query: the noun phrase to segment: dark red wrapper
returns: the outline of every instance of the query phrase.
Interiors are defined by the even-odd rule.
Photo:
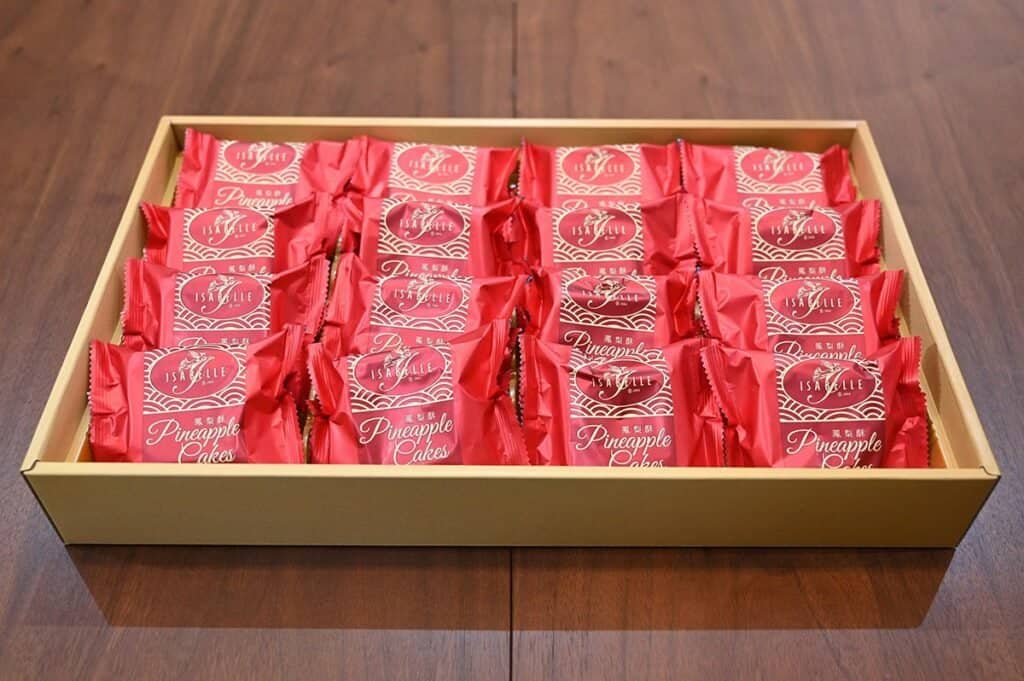
[[[282,209],[275,213],[238,207],[208,208],[174,208],[145,203],[140,205],[148,226],[145,254],[146,261],[185,271],[202,267],[225,273],[267,273],[283,271],[309,261],[315,255],[332,253],[335,236],[328,227],[325,210],[318,210],[316,198],[312,197],[299,203]]]
[[[521,358],[519,384],[523,426],[531,462],[536,465],[580,465],[645,467],[684,466],[722,466],[722,424],[700,363],[700,348],[707,342],[699,337],[642,352],[614,358],[590,357],[565,345],[549,343],[529,334],[521,337]]]
[[[525,276],[485,277],[458,277],[427,275],[405,276],[380,276],[370,273],[354,254],[343,254],[337,262],[335,283],[327,304],[321,342],[330,356],[375,352],[401,345],[432,345],[455,338],[497,319],[509,319],[522,304]]]
[[[703,323],[708,335],[732,347],[775,351],[790,354],[803,354],[823,359],[861,359],[878,351],[881,346],[898,338],[900,334],[895,314],[902,288],[903,274],[902,270],[891,270],[854,279],[828,278],[801,278],[770,280],[751,275],[732,275],[703,271],[699,275],[699,296]]]
[[[364,195],[379,198],[395,197],[416,200],[431,200],[483,206],[510,198],[510,179],[516,167],[518,149],[512,148],[497,148],[470,146],[457,146],[386,141],[373,138],[362,138],[365,149],[355,170],[351,185],[351,190]]]
[[[756,274],[769,279],[793,277],[858,277],[880,271],[880,253],[878,245],[881,215],[880,201],[864,200],[833,207],[820,207],[811,209],[759,207],[740,208],[689,197],[683,202],[688,218],[693,227],[702,268],[732,274]]]
[[[351,195],[340,203],[343,215],[339,250],[357,252],[368,271],[385,275],[417,275],[421,274],[484,277],[518,273],[526,267],[516,258],[510,245],[521,233],[517,201],[513,199],[485,206],[392,198],[384,199]]]
[[[316,463],[367,464],[465,464],[488,465],[523,464],[528,462],[508,388],[508,369],[510,362],[508,320],[500,320],[454,340],[433,345],[406,346],[369,354],[331,357],[321,343],[309,347],[309,368],[316,396],[310,407],[314,417],[311,435],[311,462]]]
[[[633,274],[594,276],[581,269],[542,271],[527,285],[527,330],[545,341],[569,345],[586,354],[608,358],[659,347],[696,335],[698,330],[694,317],[697,287],[693,269],[682,268],[665,277]]]
[[[726,460],[730,466],[842,468],[847,467],[925,467],[929,466],[928,423],[925,399],[919,383],[921,339],[912,337],[891,342],[869,358],[860,360],[830,359],[731,348],[715,342],[703,351],[703,358],[717,400],[726,418]]]
[[[260,340],[290,324],[300,324],[309,343],[319,329],[326,297],[328,266],[324,256],[316,256],[307,263],[273,275],[264,274],[218,273],[211,268],[183,272],[138,259],[127,260],[125,270],[125,305],[122,318],[124,332],[123,345],[136,350],[204,343],[243,344]]]
[[[317,192],[336,193],[342,191],[350,178],[361,151],[359,143],[330,142],[296,143],[252,142],[218,139],[211,135],[188,128],[185,134],[185,141],[174,206],[184,208],[199,208],[232,206],[264,211],[272,211],[304,199]]]
[[[694,195],[730,205],[792,207],[828,206],[854,201],[857,194],[851,177],[848,151],[836,144],[820,154],[760,147],[699,145],[681,141],[681,154],[683,190]]]
[[[622,202],[641,203],[657,200],[680,191],[680,163],[678,146],[674,143],[666,145],[640,144],[607,145],[587,147],[550,147],[524,142],[519,182],[519,193],[529,201],[552,207],[583,208],[609,205]]]
[[[668,274],[680,266],[694,266],[698,259],[692,224],[692,217],[686,210],[687,197],[678,194],[645,204],[623,203],[587,208],[549,208],[524,201],[521,211],[525,246],[522,251],[529,262],[547,269],[580,268],[594,275],[641,273],[651,275]]]
[[[246,345],[201,345],[140,351],[95,340],[91,345],[89,406],[90,410],[90,441],[94,460],[102,462],[257,463],[304,463],[295,402],[285,385],[301,368],[299,357],[302,339],[301,329],[292,326],[259,342]]]

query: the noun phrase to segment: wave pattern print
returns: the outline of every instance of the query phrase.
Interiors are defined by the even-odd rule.
[[[773,292],[778,286],[788,282],[762,279],[762,290],[764,306],[766,314],[766,330],[769,335],[860,335],[864,333],[864,322],[859,288],[854,280],[842,279],[830,280],[831,282],[840,284],[851,294],[853,301],[849,311],[840,319],[825,323],[810,323],[794,320],[782,314],[771,302]]]
[[[472,206],[454,203],[443,203],[444,206],[455,209],[462,218],[463,222],[461,232],[451,240],[442,244],[432,245],[419,244],[405,240],[393,232],[388,225],[388,215],[398,207],[407,203],[407,200],[383,199],[379,225],[379,239],[378,250],[381,256],[418,257],[429,257],[453,260],[468,263],[470,250],[470,223],[472,216]]]
[[[877,362],[868,360],[858,362],[875,381],[874,390],[866,399],[854,405],[834,409],[813,407],[798,402],[788,395],[783,386],[787,371],[796,364],[808,358],[804,356],[775,353],[776,371],[776,388],[778,399],[780,422],[785,423],[860,421],[884,421],[886,412],[880,370]]]
[[[238,169],[229,163],[226,158],[226,150],[237,141],[233,140],[220,140],[218,145],[215,180],[243,184],[266,185],[288,185],[297,183],[299,179],[301,162],[307,146],[305,143],[281,143],[281,145],[291,147],[295,152],[294,158],[287,167],[275,173],[253,173]]]
[[[626,144],[622,145],[604,145],[593,149],[611,149],[621,152],[627,156],[634,166],[628,177],[617,183],[604,185],[581,182],[570,177],[565,169],[564,162],[567,157],[575,151],[590,147],[557,147],[556,152],[556,195],[579,196],[641,196],[643,192],[641,169],[641,148],[639,144]]]
[[[645,364],[656,371],[661,375],[662,383],[660,388],[654,395],[639,403],[628,405],[615,405],[592,399],[581,390],[576,379],[579,372],[594,363],[601,363],[600,358],[592,358],[574,348],[571,352],[569,366],[570,417],[575,419],[586,418],[616,418],[662,416],[670,416],[674,413],[668,364],[662,351],[656,348],[651,348],[616,358],[616,360],[631,359]]]
[[[227,277],[247,277],[260,281],[262,296],[261,302],[248,313],[223,319],[212,318],[189,309],[182,300],[182,292],[186,284],[194,278],[205,274],[201,271],[179,273],[176,279],[173,329],[175,333],[187,333],[195,331],[270,331],[270,313],[269,284],[271,276],[267,274],[232,274]]]
[[[370,323],[372,327],[393,327],[436,332],[464,332],[467,326],[472,283],[472,279],[465,277],[432,277],[428,276],[418,277],[393,276],[380,278],[374,292],[374,300],[370,315]],[[460,303],[449,313],[436,316],[422,317],[412,316],[389,305],[382,295],[388,281],[405,280],[413,282],[420,281],[427,283],[434,278],[457,285],[461,297]]]
[[[798,181],[785,184],[777,184],[760,181],[748,175],[743,167],[743,159],[750,154],[761,151],[758,147],[735,146],[734,151],[734,165],[738,194],[799,194],[824,192],[824,186],[820,167],[821,159],[820,154],[801,152],[786,152],[791,156],[801,155],[810,158],[813,164],[813,168],[807,176]]]
[[[364,387],[356,376],[358,364],[367,358],[388,354],[394,354],[394,350],[351,356],[344,360],[347,366],[350,402],[352,411],[358,413],[409,407],[428,406],[454,400],[454,392],[451,348],[446,343],[430,347],[442,356],[444,363],[441,375],[433,384],[424,390],[408,394],[397,395],[372,391]]]
[[[472,194],[473,182],[476,173],[477,157],[477,148],[469,146],[425,145],[405,142],[406,143],[394,143],[391,156],[389,174],[389,188],[394,189],[452,196],[468,196]],[[467,167],[466,173],[456,180],[440,183],[414,177],[405,171],[399,164],[399,159],[405,154],[425,147],[429,149],[428,153],[439,163],[443,163],[447,155],[458,154],[465,160]]]
[[[561,301],[559,313],[559,322],[564,325],[571,324],[628,331],[647,332],[655,332],[657,292],[654,277],[642,275],[627,275],[622,277],[642,286],[648,295],[648,303],[639,311],[626,315],[610,315],[587,309],[569,294],[571,285],[587,275],[576,270],[565,270],[562,275]]]
[[[212,260],[244,259],[253,258],[272,258],[274,254],[274,220],[266,215],[266,231],[255,240],[242,246],[225,248],[220,248],[200,243],[191,236],[190,230],[192,222],[201,215],[207,212],[224,212],[223,207],[213,209],[185,209],[183,224],[183,262],[204,262]]]
[[[560,224],[565,217],[575,211],[563,208],[552,208],[553,226],[553,260],[557,263],[581,263],[630,261],[636,263],[638,271],[642,266],[644,255],[643,227],[640,203],[616,203],[613,208],[626,214],[634,224],[635,230],[633,235],[628,241],[616,248],[598,250],[582,248],[566,241],[561,235]],[[584,209],[596,212],[604,210],[599,208]]]
[[[170,347],[151,350],[144,353],[143,362],[144,379],[143,384],[143,414],[150,415],[184,412],[203,409],[212,409],[243,406],[246,396],[246,374],[245,369],[247,352],[245,346],[231,346],[217,345],[215,349],[229,353],[238,362],[238,370],[233,380],[221,390],[211,395],[194,398],[178,398],[164,394],[154,388],[151,376],[152,368],[160,359],[173,352],[181,352],[181,347]],[[189,350],[201,350],[204,346],[191,346]]]
[[[834,227],[834,233],[826,242],[814,248],[798,249],[788,249],[773,245],[761,237],[758,226],[762,218],[769,213],[781,209],[763,205],[747,207],[751,217],[752,243],[752,261],[758,262],[812,261],[831,260],[845,260],[846,254],[841,215],[832,208],[815,207],[814,211],[828,216]]]

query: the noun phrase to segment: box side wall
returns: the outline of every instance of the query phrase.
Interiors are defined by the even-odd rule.
[[[368,134],[383,139],[399,141],[419,141],[443,144],[472,144],[496,146],[517,146],[524,137],[537,144],[564,145],[583,145],[639,142],[668,143],[681,136],[698,143],[711,144],[744,144],[821,151],[833,144],[849,145],[857,125],[855,121],[799,120],[659,120],[637,119],[471,119],[449,118],[304,118],[171,116],[178,140],[183,140],[185,127],[192,127],[219,137],[245,140],[306,141],[318,139],[344,140],[356,135]]]
[[[683,481],[670,479],[455,477],[194,476],[49,474],[44,462],[31,480],[67,543],[164,544],[473,545],[612,546],[956,546],[994,482],[988,477],[953,479],[827,479],[701,478]]]

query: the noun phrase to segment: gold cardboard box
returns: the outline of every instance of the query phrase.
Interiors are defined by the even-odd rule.
[[[108,253],[22,465],[22,472],[65,543],[164,544],[395,545],[793,546],[955,546],[1001,476],[944,330],[868,127],[864,121],[314,118],[167,116],[160,121]],[[140,201],[171,202],[184,131],[188,126],[226,138],[287,141],[346,138],[365,133],[388,139],[487,145],[517,145],[523,137],[539,143],[573,145],[637,142],[666,143],[680,136],[698,143],[763,145],[818,152],[835,143],[849,147],[861,195],[883,202],[883,251],[887,266],[908,272],[900,310],[905,333],[923,337],[922,381],[928,397],[932,431],[932,468],[913,470],[860,469],[856,470],[681,468],[674,469],[380,466],[112,464],[91,462],[87,433],[88,344],[90,340],[118,338],[124,260],[141,254],[146,229],[138,207]]]

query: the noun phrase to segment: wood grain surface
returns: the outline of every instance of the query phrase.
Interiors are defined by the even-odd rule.
[[[9,0],[0,6],[0,120],[9,137],[0,176],[5,218],[0,223],[0,537],[0,679],[263,679],[290,678],[485,679],[1024,679],[1024,470],[1019,456],[1024,446],[1024,316],[1015,298],[1024,283],[1022,136],[1024,9],[1014,2],[672,2],[551,1],[370,3],[340,2],[81,2]],[[266,549],[63,547],[16,471],[136,173],[157,116],[163,113],[867,118],[870,122],[968,384],[1005,476],[958,551]]]

